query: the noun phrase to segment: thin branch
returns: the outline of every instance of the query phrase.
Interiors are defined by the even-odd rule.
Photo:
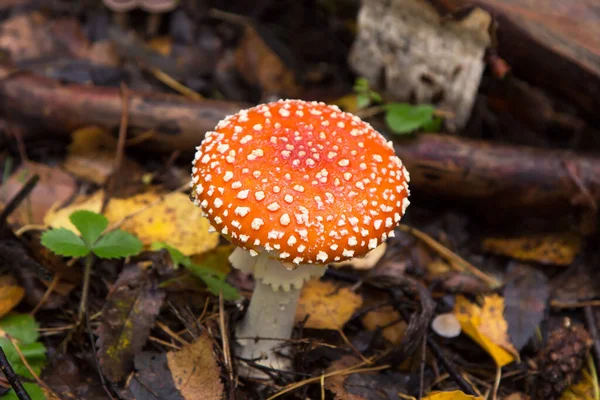
[[[19,400],[31,400],[31,398],[25,389],[15,373],[7,359],[3,349],[0,346],[0,369],[4,374]]]

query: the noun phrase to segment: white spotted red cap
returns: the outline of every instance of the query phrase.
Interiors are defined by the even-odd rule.
[[[360,118],[324,103],[298,100],[281,100],[241,111],[222,120],[213,131],[208,132],[196,152],[192,173],[192,198],[203,210],[213,226],[233,243],[253,254],[266,251],[285,264],[323,264],[363,256],[391,236],[409,204],[409,174],[395,153],[392,144]]]

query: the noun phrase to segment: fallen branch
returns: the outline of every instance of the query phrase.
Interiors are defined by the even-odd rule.
[[[45,134],[51,133],[66,135],[81,127],[93,125],[116,130],[120,124],[122,112],[122,98],[119,88],[99,87],[70,84],[63,84],[56,80],[26,72],[15,72],[10,67],[0,65],[0,113],[3,117],[23,124],[27,130],[26,134]],[[130,95],[128,127],[137,132],[154,131],[153,141],[147,141],[165,150],[191,150],[200,143],[206,131],[211,129],[225,116],[236,112],[247,105],[211,100],[192,100],[182,96],[131,91]]]
[[[416,136],[395,139],[397,151],[411,173],[411,188],[418,194],[456,199],[488,211],[516,210],[520,212],[558,212],[562,216],[571,206],[581,206],[593,210],[600,199],[600,159],[564,151],[495,144],[446,135],[421,134]],[[121,119],[122,103],[119,89],[78,85],[64,85],[55,80],[28,73],[12,73],[8,67],[0,68],[0,115],[25,125],[32,132],[45,134],[52,132],[66,135],[83,126],[96,125],[117,130]],[[196,101],[177,95],[154,94],[131,91],[128,126],[134,131],[152,131],[156,133],[143,144],[159,151],[170,152],[178,150],[189,153],[200,143],[206,131],[212,129],[220,119],[249,105],[230,102],[207,100]]]
[[[405,164],[411,175],[411,187],[420,195],[458,199],[488,213],[491,209],[498,213],[516,210],[521,213],[530,212],[537,214],[545,212],[558,212],[557,216],[565,215],[571,207],[576,206],[593,209],[600,199],[600,158],[575,154],[567,151],[541,149],[519,146],[504,145],[466,139],[450,135],[422,134],[402,139],[395,139],[396,151]]]

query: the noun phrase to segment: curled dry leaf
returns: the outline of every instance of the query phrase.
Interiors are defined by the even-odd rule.
[[[29,224],[42,224],[46,214],[53,206],[63,204],[75,194],[76,186],[75,179],[59,167],[53,167],[43,164],[28,162],[19,167],[6,182],[0,192],[0,203],[7,203],[22,187],[25,182],[33,175],[38,174],[41,178],[30,194],[8,218],[8,222],[16,228]]]
[[[573,233],[560,233],[558,234],[542,234],[523,236],[508,238],[488,238],[483,241],[483,248],[487,251],[525,261],[532,261],[544,264],[559,265],[567,266],[571,264],[581,249],[581,237]]]
[[[363,258],[353,258],[349,260],[342,262],[334,263],[330,265],[335,267],[350,266],[355,269],[360,270],[368,270],[374,268],[379,261],[385,254],[387,247],[387,243],[385,242],[380,245],[366,254]]]
[[[460,295],[456,299],[454,313],[459,321],[463,331],[482,347],[494,360],[499,367],[509,364],[518,357],[518,353],[508,338],[507,330],[508,326],[503,316],[504,304],[504,299],[497,295],[485,296],[482,308],[472,302],[469,302],[464,296]]]
[[[157,288],[158,284],[155,276],[135,265],[130,265],[123,270],[111,290],[102,311],[101,323],[98,332],[98,357],[104,373],[111,381],[116,382],[125,378],[132,368],[135,355],[139,353],[146,342],[166,294]]]
[[[78,177],[95,183],[99,185],[103,185],[111,174],[114,165],[115,153],[117,142],[115,138],[111,136],[104,130],[95,126],[90,126],[79,129],[72,133],[72,141],[68,148],[68,153],[63,165],[66,170]]]
[[[223,395],[224,387],[220,377],[220,370],[215,359],[213,351],[213,344],[205,330],[202,335],[193,343],[186,346],[180,350],[167,353],[168,366],[176,386],[185,400],[221,400]]]
[[[296,313],[296,322],[304,321],[307,316],[308,318],[304,327],[315,329],[329,329],[334,330],[341,329],[354,313],[362,304],[362,297],[347,288],[342,288],[331,282],[314,279],[307,282],[302,289]]]
[[[183,400],[182,396],[176,387],[167,363],[167,357],[166,353],[152,352],[144,352],[137,355],[134,360],[136,372],[129,381],[127,388],[131,393],[135,399],[162,400]]]

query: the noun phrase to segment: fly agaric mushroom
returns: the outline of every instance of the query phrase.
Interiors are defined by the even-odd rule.
[[[222,120],[213,131],[207,133],[195,155],[192,172],[192,200],[201,207],[215,229],[238,246],[229,258],[233,266],[254,275],[256,284],[247,313],[236,329],[240,359],[260,359],[259,364],[278,369],[288,369],[289,360],[276,354],[282,342],[291,337],[297,302],[301,288],[306,280],[323,274],[328,263],[364,256],[394,234],[394,230],[408,206],[408,173],[395,153],[392,144],[360,118],[323,103],[294,100],[282,100],[241,111]],[[264,377],[255,371],[252,376],[257,378]]]

